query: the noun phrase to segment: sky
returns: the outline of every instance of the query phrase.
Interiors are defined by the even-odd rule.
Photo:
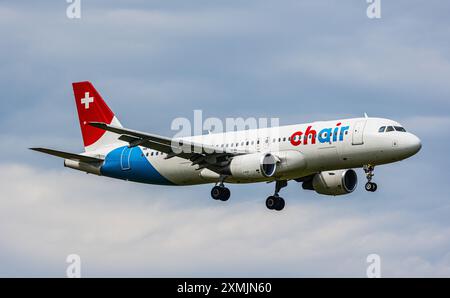
[[[0,1],[0,86],[1,94],[0,126],[0,277],[65,277],[69,253],[81,256],[81,275],[87,277],[307,277],[366,277],[367,255],[375,253],[380,256],[382,277],[450,276],[450,196],[447,190],[450,141],[450,37],[449,3],[443,1],[381,0],[382,19],[368,19],[366,1],[296,0],[227,0],[81,1],[81,19],[69,19],[66,15],[67,1]],[[177,117],[192,118],[195,109],[202,109],[204,117],[279,117],[281,125],[368,115],[394,119],[421,138],[423,146],[418,155],[399,163],[377,167],[374,179],[379,185],[377,193],[364,192],[364,174],[359,170],[359,189],[347,196],[329,197],[303,190],[299,183],[292,182],[281,192],[287,203],[283,212],[269,212],[264,205],[266,197],[273,193],[273,184],[229,185],[233,197],[226,203],[210,199],[210,185],[175,187],[136,184],[82,173],[64,168],[61,160],[33,152],[26,148],[43,146],[74,152],[83,151],[71,83],[87,79],[94,84],[125,127],[170,136],[172,120]]]

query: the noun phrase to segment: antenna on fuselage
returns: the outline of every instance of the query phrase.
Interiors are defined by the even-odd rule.
[[[364,113],[364,116],[366,119],[369,118],[367,114],[368,113]]]

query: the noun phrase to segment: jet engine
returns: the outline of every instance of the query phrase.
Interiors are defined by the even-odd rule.
[[[234,178],[241,179],[256,179],[272,177],[275,173],[277,168],[277,158],[270,153],[253,153],[249,154],[236,156],[231,160],[229,167],[229,171]]]
[[[327,171],[321,172],[314,175],[311,179],[304,181],[302,186],[304,189],[315,190],[317,193],[325,195],[334,195],[332,196],[348,194],[352,192],[356,189],[357,183],[357,176],[356,172],[352,169],[345,169],[347,170]]]

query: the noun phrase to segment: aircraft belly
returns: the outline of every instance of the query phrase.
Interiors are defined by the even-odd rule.
[[[201,184],[207,182],[200,175],[200,171],[196,170],[196,166],[192,166],[190,161],[181,158],[175,157],[169,159],[165,159],[163,158],[155,158],[151,159],[151,162],[155,168],[160,173],[168,179],[178,185],[184,185]]]

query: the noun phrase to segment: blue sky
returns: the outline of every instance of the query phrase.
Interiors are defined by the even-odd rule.
[[[450,22],[447,14],[450,4],[440,1],[382,1],[382,19],[372,21],[366,17],[366,0],[344,1],[82,1],[82,18],[74,21],[66,17],[67,2],[61,0],[33,2],[2,1],[0,9],[0,88],[2,95],[0,114],[1,153],[0,166],[0,276],[64,276],[67,254],[78,253],[82,259],[82,275],[90,276],[365,276],[367,255],[377,253],[381,256],[383,276],[450,276],[450,198],[448,191],[450,104]],[[71,87],[71,81],[91,80],[126,127],[172,136],[170,125],[175,117],[192,118],[194,109],[202,109],[205,117],[279,117],[282,124],[358,116],[364,113],[398,120],[423,140],[423,150],[412,159],[375,169],[378,193],[368,194],[362,188],[363,174],[359,170],[360,186],[356,192],[346,197],[330,198],[302,190],[299,184],[292,182],[282,193],[288,204],[284,212],[275,214],[264,209],[264,200],[273,190],[271,184],[231,186],[232,198],[225,205],[209,199],[210,185],[178,188],[134,184],[87,175],[62,168],[62,161],[28,151],[28,147],[47,146],[70,151],[82,151],[82,145]]]

